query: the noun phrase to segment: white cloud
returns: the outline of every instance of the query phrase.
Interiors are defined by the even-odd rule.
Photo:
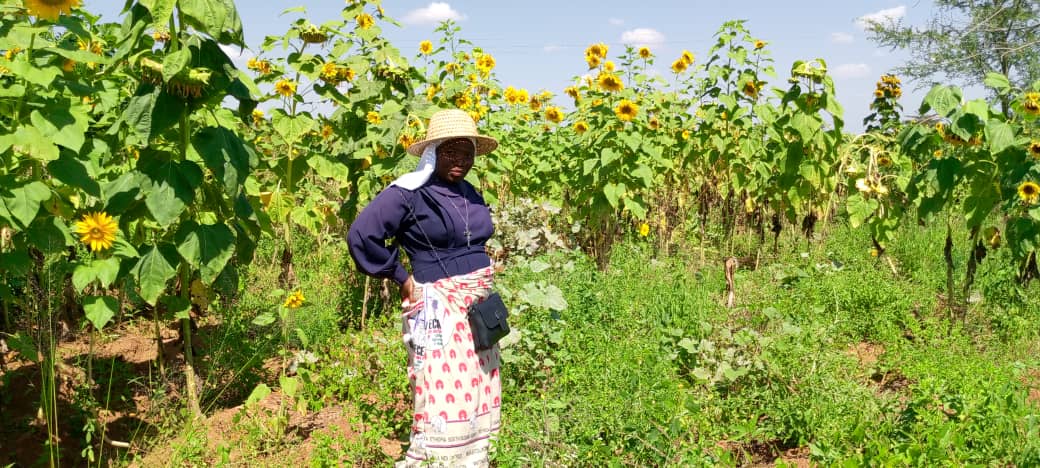
[[[608,20],[610,24],[615,26],[619,26],[624,24],[624,20],[617,18],[611,18]]]
[[[841,64],[834,68],[831,75],[836,78],[861,78],[868,75],[871,70],[867,64],[861,63],[854,64]]]
[[[543,51],[551,53],[552,52],[556,52],[562,49],[562,47],[558,45],[552,44],[543,47]]]
[[[856,21],[860,28],[867,29],[871,24],[878,23],[882,23],[882,24],[894,22],[906,16],[907,7],[904,4],[896,7],[885,9],[859,17]]]
[[[647,28],[637,28],[623,32],[621,38],[621,42],[636,46],[659,46],[665,42],[665,36],[661,33],[653,29]]]
[[[417,25],[428,24],[436,24],[446,20],[460,21],[466,19],[466,16],[452,8],[450,4],[443,2],[431,2],[427,7],[416,9],[409,12],[404,16],[402,21],[407,24],[413,24]]]
[[[854,36],[850,34],[843,32],[835,32],[831,34],[830,39],[832,43],[845,44],[854,42]]]

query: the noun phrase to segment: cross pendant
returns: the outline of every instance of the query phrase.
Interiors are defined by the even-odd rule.
[[[471,237],[471,233],[468,229],[464,231],[465,238],[466,236],[467,246],[471,245],[470,244]]]

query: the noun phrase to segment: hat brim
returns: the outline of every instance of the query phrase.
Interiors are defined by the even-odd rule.
[[[485,155],[495,150],[498,145],[498,141],[490,137],[479,135],[454,135],[443,137],[423,140],[415,143],[408,147],[406,151],[413,156],[421,156],[423,152],[428,145],[448,140],[459,138],[472,138],[476,141],[475,156]]]

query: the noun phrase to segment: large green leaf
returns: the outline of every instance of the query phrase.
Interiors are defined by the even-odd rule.
[[[143,253],[134,267],[132,272],[140,287],[140,295],[145,301],[154,306],[161,294],[165,291],[167,282],[174,277],[178,263],[178,253],[170,244],[161,244],[157,246],[148,246],[143,249]]]
[[[118,258],[111,257],[103,259],[96,259],[81,263],[74,269],[72,278],[73,284],[77,291],[81,291],[92,282],[96,280],[99,281],[101,287],[106,288],[110,286],[116,279],[119,273],[120,265]]]
[[[197,164],[191,161],[174,161],[142,156],[141,172],[146,175],[145,184],[145,203],[155,219],[162,227],[166,227],[173,223],[194,199],[195,195],[195,190],[201,183],[203,179],[203,173]]]
[[[943,85],[935,85],[926,96],[918,112],[922,115],[934,110],[935,113],[941,116],[946,116],[960,105],[961,95],[960,89],[955,87]]]
[[[83,299],[83,306],[86,317],[98,332],[114,318],[119,309],[119,303],[116,298],[108,296],[88,296]]]
[[[216,39],[221,43],[244,46],[242,25],[233,0],[180,0],[178,4],[186,22],[196,29]]]
[[[50,190],[44,182],[34,181],[20,185],[9,176],[0,180],[0,219],[9,219],[14,226],[24,230],[32,223],[38,213],[41,203],[47,200],[52,196]]]
[[[603,192],[607,200],[612,208],[617,208],[619,199],[628,190],[624,184],[608,183],[603,187]]]
[[[196,133],[192,141],[193,147],[204,160],[206,165],[223,184],[227,196],[233,196],[238,193],[239,188],[248,176],[253,162],[257,161],[257,157],[251,148],[246,145],[237,134],[227,129],[220,127],[207,127]]]
[[[85,136],[88,126],[88,118],[80,106],[71,107],[58,105],[50,105],[41,110],[34,110],[30,117],[32,123],[46,140],[78,152],[85,141]]]
[[[170,19],[174,10],[177,0],[140,0],[140,4],[149,10],[153,21],[153,28],[164,28],[168,29]]]
[[[30,125],[25,125],[20,127],[13,133],[0,136],[0,153],[4,152],[9,148],[15,148],[17,152],[21,152],[26,154],[30,157],[42,161],[51,161],[59,158],[59,148],[53,143],[47,139],[41,131],[34,126]]]
[[[54,80],[58,76],[58,72],[55,67],[38,67],[26,60],[17,59],[7,63],[5,66],[12,74],[40,87],[49,88]]]
[[[162,70],[163,80],[168,82],[185,68],[191,60],[192,56],[190,48],[182,48],[181,50],[171,53],[164,58]]]
[[[68,246],[75,245],[76,240],[72,235],[72,231],[66,223],[64,219],[56,216],[41,216],[35,220],[28,228],[25,233],[29,243],[38,248],[43,252],[49,254],[53,254],[62,253]]]
[[[315,121],[308,116],[304,114],[290,116],[283,112],[279,111],[272,114],[272,121],[275,131],[286,141],[299,142],[303,135],[315,128]]]
[[[222,271],[233,254],[235,249],[235,236],[231,229],[225,224],[198,224],[192,221],[188,221],[181,225],[176,237],[177,249],[183,259],[194,268],[199,270],[202,281],[206,283],[212,283]]]
[[[47,171],[56,179],[65,184],[82,190],[93,197],[101,197],[101,190],[96,178],[96,176],[86,162],[76,157],[73,153],[67,151],[62,153],[58,159],[47,164]]]
[[[1015,142],[1014,132],[1010,125],[998,119],[992,119],[986,124],[985,131],[986,139],[989,145],[992,154],[997,154],[1009,147],[1014,146]]]
[[[135,140],[127,140],[134,144],[145,145],[154,137],[158,135],[178,122],[185,105],[183,101],[166,93],[160,87],[144,84],[139,86],[136,94],[130,100],[122,116],[120,121],[126,123],[134,132]],[[109,133],[115,132],[119,127],[114,127]]]

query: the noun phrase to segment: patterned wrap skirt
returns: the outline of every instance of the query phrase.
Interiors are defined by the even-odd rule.
[[[490,441],[501,425],[501,401],[500,358],[498,346],[479,352],[475,350],[466,309],[473,303],[482,301],[492,292],[494,267],[488,267],[473,272],[418,285],[422,291],[422,298],[415,303],[404,303],[403,335],[409,354],[409,379],[412,390],[414,406],[410,445],[404,459],[395,466],[488,467]]]

